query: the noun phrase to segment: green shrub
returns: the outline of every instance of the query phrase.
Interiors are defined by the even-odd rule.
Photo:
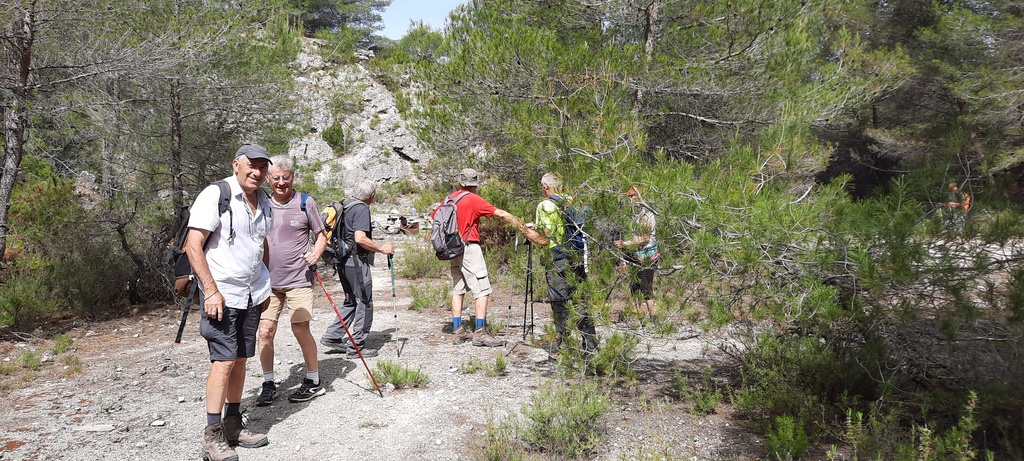
[[[53,292],[53,288],[47,280],[47,274],[42,271],[13,271],[0,287],[0,323],[8,326],[17,331],[30,331],[40,324],[48,313],[56,311],[60,305]]]
[[[480,358],[476,357],[472,357],[467,361],[462,363],[459,368],[459,371],[464,374],[474,374],[478,371],[484,367],[484,366]]]
[[[42,361],[39,353],[35,350],[26,349],[22,353],[19,359],[19,362],[22,367],[34,371],[38,371],[41,367]]]
[[[79,373],[83,370],[83,366],[80,359],[74,355],[66,355],[61,357],[61,362],[65,367],[64,374],[69,375],[74,375]]]
[[[346,152],[348,148],[346,141],[346,137],[344,127],[338,122],[337,121],[323,130],[322,137],[334,151],[336,155]]]
[[[449,274],[449,262],[438,260],[433,251],[425,245],[416,243],[410,243],[403,246],[400,252],[400,259],[395,259],[395,265],[396,275],[404,278],[415,279],[442,277]]]
[[[741,370],[742,385],[732,396],[732,404],[742,414],[750,418],[755,429],[766,434],[774,424],[776,417],[788,415],[799,421],[815,422],[814,431],[810,434],[813,438],[824,432],[823,421],[841,421],[848,406],[844,400],[847,392],[858,391],[860,396],[871,398],[874,384],[865,386],[857,383],[863,382],[863,368],[846,362],[817,338],[811,337],[760,335],[741,358]]]
[[[70,334],[65,332],[55,337],[54,341],[54,345],[51,350],[53,354],[57,355],[62,353],[68,350],[72,345],[74,341]]]
[[[808,437],[805,432],[802,425],[795,422],[793,417],[787,415],[775,417],[775,423],[771,431],[768,436],[765,446],[771,457],[779,461],[789,461],[797,459],[803,454],[809,444]]]
[[[379,362],[372,374],[378,383],[390,382],[394,385],[396,389],[415,387],[425,387],[429,382],[429,378],[420,370],[415,370],[409,369],[395,362],[385,360]]]
[[[671,380],[672,390],[683,400],[690,403],[689,411],[698,416],[706,416],[715,413],[718,406],[723,399],[722,392],[714,381],[711,375],[712,371],[710,367],[706,367],[703,374],[703,379],[699,384],[691,386],[688,378],[682,375],[679,369],[674,370]]]
[[[517,461],[526,459],[526,449],[521,438],[521,429],[517,424],[513,416],[496,424],[490,410],[488,412],[485,430],[484,444],[479,455],[475,458],[482,461]]]
[[[594,451],[599,445],[604,436],[604,428],[600,420],[612,401],[597,381],[587,381],[573,384],[565,388],[558,388],[556,384],[550,384],[540,392],[532,397],[531,402],[523,407],[523,413],[527,419],[524,440],[559,457],[566,458],[582,457]]]
[[[499,353],[496,357],[494,362],[492,366],[487,367],[486,372],[487,376],[495,377],[496,376],[504,376],[507,372],[508,360],[505,355]]]
[[[633,366],[637,352],[639,341],[636,336],[615,333],[606,338],[597,351],[591,355],[584,352],[577,335],[572,335],[566,338],[558,358],[559,368],[568,373],[592,373],[598,376],[606,376],[631,380],[635,377],[635,370]],[[569,324],[573,324],[571,314]]]
[[[425,284],[422,283],[410,285],[410,291],[412,299],[410,309],[416,311],[421,311],[425,309],[434,309],[436,308],[447,309],[450,301],[450,296],[451,290],[445,286],[434,284]]]

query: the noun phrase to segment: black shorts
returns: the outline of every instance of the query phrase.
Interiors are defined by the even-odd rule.
[[[630,290],[631,294],[636,298],[643,296],[642,300],[653,299],[653,282],[655,274],[655,269],[653,268],[637,270],[631,281]]]
[[[232,361],[238,358],[252,358],[255,354],[258,327],[261,313],[266,303],[253,306],[250,299],[249,309],[225,308],[220,321],[208,317],[204,309],[200,308],[201,316],[200,333],[207,340],[211,361]]]

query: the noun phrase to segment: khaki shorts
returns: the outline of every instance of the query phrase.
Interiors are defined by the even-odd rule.
[[[277,321],[281,315],[285,306],[291,309],[291,323],[298,323],[312,321],[313,293],[313,289],[311,285],[310,287],[300,287],[280,290],[276,289],[272,290],[268,305],[261,315],[260,319]]]
[[[475,298],[485,297],[492,293],[492,288],[489,282],[488,274],[481,247],[478,243],[467,243],[463,254],[451,260],[451,273],[454,287],[452,293],[454,295],[462,295],[468,291],[472,293]]]

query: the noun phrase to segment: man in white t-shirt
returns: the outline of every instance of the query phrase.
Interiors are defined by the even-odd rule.
[[[202,447],[204,458],[219,461],[238,458],[232,446],[252,448],[266,445],[268,440],[265,434],[255,433],[243,427],[240,406],[244,385],[247,359],[255,355],[256,335],[260,314],[271,292],[268,252],[266,235],[273,226],[273,218],[269,199],[260,189],[267,176],[270,159],[265,147],[247,143],[238,150],[232,164],[234,174],[225,179],[230,189],[229,209],[224,213],[219,212],[220,188],[216,185],[207,186],[197,197],[190,210],[189,231],[186,242],[186,252],[202,292],[200,332],[207,341],[210,354],[211,366],[207,380],[205,401],[207,414]]]

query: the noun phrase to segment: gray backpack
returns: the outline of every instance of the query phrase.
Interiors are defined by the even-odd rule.
[[[465,247],[463,236],[459,234],[457,219],[457,202],[471,192],[465,191],[454,197],[448,197],[433,214],[432,225],[431,242],[436,255],[439,260],[450,260],[462,254]]]

